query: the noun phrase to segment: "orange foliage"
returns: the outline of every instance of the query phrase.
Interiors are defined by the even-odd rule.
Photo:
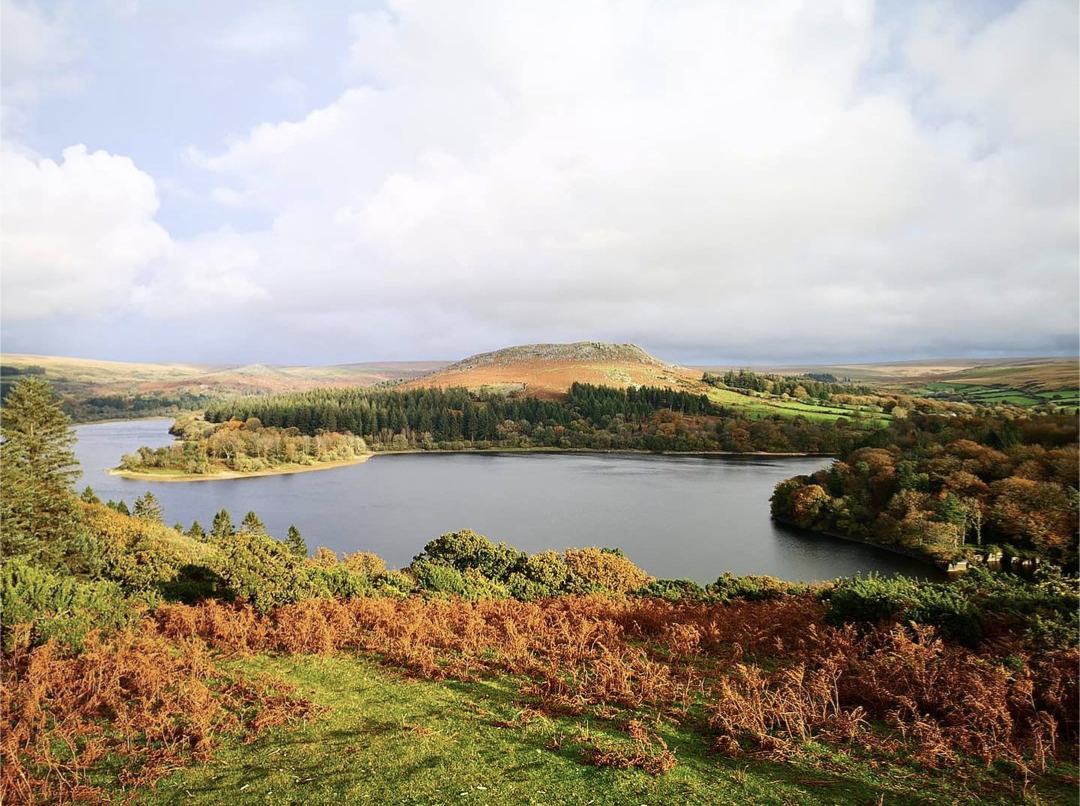
[[[425,679],[473,679],[486,674],[520,675],[519,695],[526,705],[551,713],[610,715],[613,708],[650,709],[683,719],[694,704],[706,706],[718,749],[733,756],[747,752],[773,759],[789,758],[810,738],[857,745],[888,757],[905,748],[927,766],[955,765],[966,758],[1040,766],[1077,736],[1076,650],[1050,652],[1038,657],[1025,656],[1022,671],[1009,670],[972,650],[940,640],[931,628],[883,626],[861,632],[822,625],[822,605],[810,594],[757,602],[673,603],[658,599],[624,600],[596,596],[562,597],[531,603],[510,599],[481,601],[367,598],[304,601],[259,617],[247,605],[168,606],[158,610],[162,633],[178,640],[195,633],[213,646],[229,652],[279,651],[297,653],[360,651],[374,654],[386,664]],[[641,767],[654,772],[667,765],[667,748],[649,741],[630,750],[590,745],[583,751],[587,763]],[[870,720],[891,725],[891,733],[869,730]],[[747,661],[747,657],[771,659],[765,668]]]
[[[267,728],[310,716],[316,708],[309,702],[288,696],[293,687],[274,682],[218,682],[224,674],[214,666],[203,642],[194,636],[167,640],[148,622],[140,632],[126,631],[106,640],[93,633],[78,656],[64,655],[54,640],[31,650],[19,650],[5,657],[0,704],[4,729],[0,744],[4,758],[0,786],[4,803],[111,802],[110,792],[89,783],[88,772],[109,756],[123,757],[115,784],[127,792],[147,785],[185,759],[207,759],[223,733],[237,733],[250,737]]]

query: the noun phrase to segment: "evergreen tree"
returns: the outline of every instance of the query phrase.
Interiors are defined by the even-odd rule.
[[[69,420],[53,397],[50,385],[39,377],[25,377],[13,386],[4,400],[0,428],[4,440],[0,447],[0,552],[5,558],[20,555],[28,555],[43,565],[53,567],[62,563],[78,528],[79,508],[71,486],[80,473],[75,456],[71,449],[75,439]]]
[[[231,536],[235,534],[235,529],[232,523],[231,517],[227,509],[223,508],[214,516],[211,532],[212,536],[216,538],[222,538]]]
[[[136,517],[153,520],[159,523],[163,523],[163,508],[152,492],[147,491],[144,495],[136,499],[132,513]]]
[[[290,525],[288,529],[287,537],[285,541],[292,553],[296,556],[302,558],[307,556],[308,551],[306,543],[295,525]]]
[[[100,504],[101,501],[94,491],[91,486],[88,485],[83,491],[80,496],[81,500],[90,504]]]
[[[197,540],[204,540],[206,536],[203,528],[198,520],[194,520],[190,528],[187,532],[187,535],[191,538]]]
[[[255,534],[266,534],[266,527],[254,511],[249,511],[242,520],[240,531]]]

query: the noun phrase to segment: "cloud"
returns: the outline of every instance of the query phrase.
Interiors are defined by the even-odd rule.
[[[259,284],[256,277],[260,261],[259,253],[249,239],[225,229],[189,241],[175,243],[156,265],[156,282],[141,283],[133,289],[131,303],[144,315],[158,318],[189,319],[208,311],[216,313],[226,309],[242,320],[250,305],[264,303],[270,295]]]
[[[309,34],[305,19],[296,9],[284,6],[271,6],[237,19],[222,32],[209,40],[212,45],[223,50],[250,56],[264,56],[285,53],[303,48],[308,42]]]
[[[0,0],[0,84],[5,108],[38,103],[43,98],[53,93],[71,91],[81,86],[82,76],[73,68],[84,52],[82,45],[69,29],[62,16],[49,17],[33,5],[26,5],[10,0]]]
[[[424,300],[441,312],[524,338],[587,331],[692,351],[704,344],[745,355],[794,355],[811,342],[839,355],[1047,347],[1076,328],[1076,8],[1067,2],[1033,0],[988,23],[964,17],[961,6],[918,7],[904,31],[883,31],[870,3],[656,4],[555,3],[529,7],[499,3],[406,3],[349,18],[353,42],[342,68],[358,85],[300,120],[263,124],[217,153],[191,149],[192,163],[239,189],[235,198],[275,216],[261,255],[261,281],[273,297],[312,314],[394,305],[406,321],[422,319],[409,300]],[[317,266],[316,284],[303,266]]]
[[[187,148],[183,185],[233,226],[171,241],[153,222],[155,208],[122,182],[121,157],[103,155],[114,171],[95,185],[113,204],[86,203],[102,221],[79,228],[44,202],[26,215],[28,231],[73,233],[41,243],[66,245],[62,277],[99,273],[115,301],[163,317],[187,315],[193,328],[230,334],[221,361],[259,353],[264,359],[319,360],[289,351],[301,344],[332,360],[457,355],[516,342],[587,338],[634,341],[674,359],[784,360],[1074,350],[1078,325],[1078,9],[1068,0],[1028,0],[990,19],[967,3],[933,2],[880,7],[864,0],[756,3],[553,2],[540,4],[402,1],[348,18],[350,43],[339,64],[348,87],[333,101],[288,120],[265,121],[239,136]],[[227,27],[214,43],[229,52],[268,56],[300,48],[308,34],[299,12],[273,6]],[[118,220],[137,234],[135,255],[110,271],[91,268]],[[298,104],[321,92],[286,75],[270,88]],[[289,324],[272,332],[221,325],[237,316]],[[27,317],[52,307],[26,292],[11,304]],[[40,176],[66,168],[24,157]],[[5,180],[4,205],[23,203]]]
[[[5,319],[14,320],[91,311],[122,303],[139,272],[170,249],[169,235],[153,220],[158,204],[154,181],[129,159],[102,151],[90,153],[82,144],[65,149],[61,162],[36,158],[4,142],[0,151],[0,172],[4,179],[0,203],[0,261],[3,267],[2,313]]]

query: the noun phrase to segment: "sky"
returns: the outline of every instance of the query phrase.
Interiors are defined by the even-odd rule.
[[[1080,21],[1075,0],[1009,2],[821,0],[431,1],[341,2],[86,0],[0,0],[0,349],[15,352],[123,360],[316,365],[380,360],[453,359],[514,344],[587,340],[635,343],[666,360],[695,364],[816,363],[944,357],[1077,355],[1080,338]]]

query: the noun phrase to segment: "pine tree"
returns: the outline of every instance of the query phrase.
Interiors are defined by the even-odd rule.
[[[152,492],[148,491],[135,501],[132,513],[135,517],[143,518],[155,521],[159,523],[163,523],[163,508]]]
[[[290,525],[287,534],[286,543],[293,554],[298,557],[303,558],[307,556],[308,551],[306,543],[295,525]]]
[[[100,504],[101,501],[94,491],[91,486],[88,485],[83,491],[80,496],[81,500],[90,504]]]
[[[235,530],[232,523],[230,513],[223,507],[214,517],[211,532],[212,536],[218,538],[228,537],[235,534]]]
[[[62,562],[77,531],[79,512],[76,496],[70,487],[80,474],[75,456],[71,449],[75,439],[69,420],[53,397],[50,385],[41,378],[25,377],[13,386],[4,400],[0,428],[4,440],[0,448],[0,553],[5,557],[27,554],[42,565],[54,567]]]
[[[240,531],[253,534],[266,534],[266,527],[254,511],[249,511],[242,520]]]
[[[190,528],[187,532],[188,536],[193,539],[203,541],[206,536],[203,528],[198,520],[194,520]]]

